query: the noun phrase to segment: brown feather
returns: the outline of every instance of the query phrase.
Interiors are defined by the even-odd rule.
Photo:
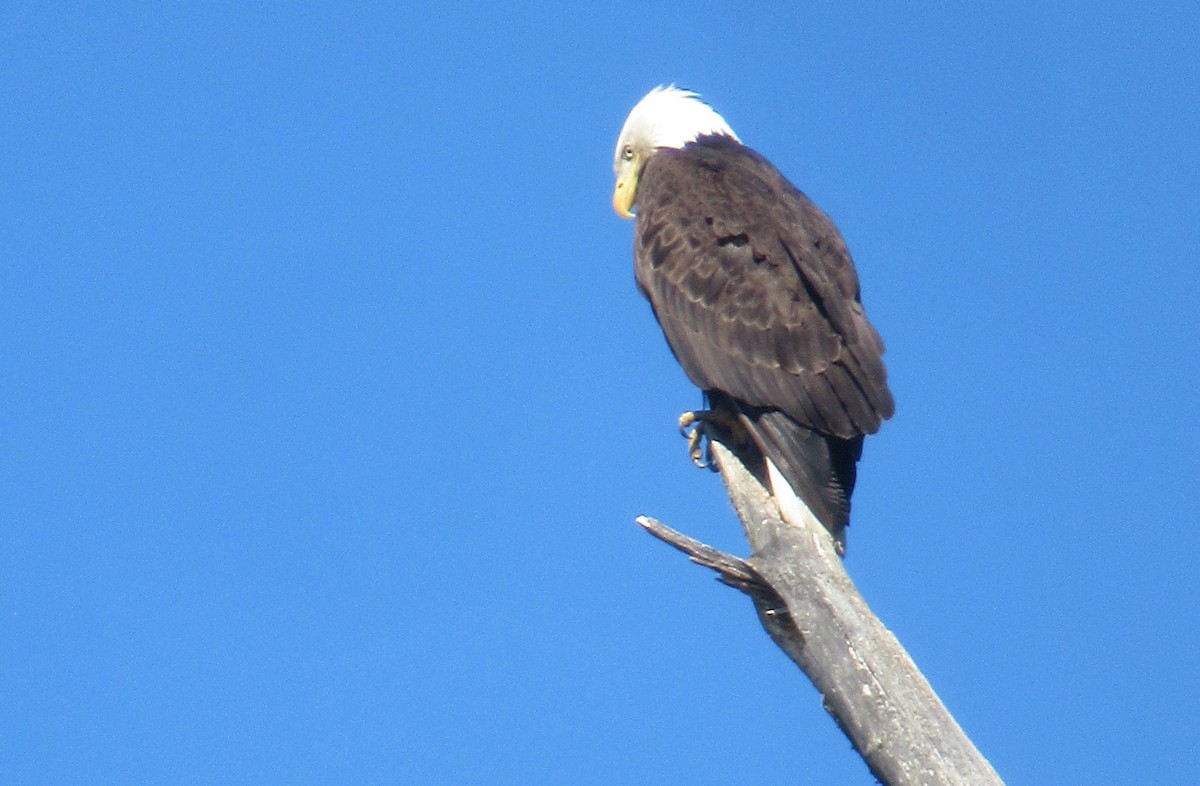
[[[882,359],[883,342],[866,317],[859,296],[859,281],[846,245],[831,220],[757,153],[726,137],[706,137],[679,150],[662,148],[648,161],[642,173],[637,198],[635,269],[638,286],[649,299],[672,349],[689,378],[705,392],[713,406],[734,411],[743,420],[764,456],[770,458],[818,518],[838,537],[846,524],[863,434],[873,433],[895,411]]]
[[[883,346],[860,306],[858,277],[843,239],[827,216],[754,151],[726,138],[712,137],[679,150],[663,149],[649,160],[641,177],[637,205],[636,275],[686,373],[701,389],[718,389],[752,406],[778,408],[802,425],[844,440],[876,431],[894,409],[882,361]]]

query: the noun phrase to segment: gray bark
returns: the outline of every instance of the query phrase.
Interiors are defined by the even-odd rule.
[[[1003,783],[995,771],[965,735],[894,635],[872,613],[845,570],[828,533],[815,523],[798,527],[782,521],[769,493],[728,448],[714,439],[711,447],[753,551],[746,561],[708,547],[652,519],[640,516],[638,523],[659,538],[690,555],[694,561],[717,571],[722,581],[749,594],[765,629],[786,654],[803,670],[823,697],[823,704],[863,758],[873,775],[886,786],[938,784],[976,786]]]

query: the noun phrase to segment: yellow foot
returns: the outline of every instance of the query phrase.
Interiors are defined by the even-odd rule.
[[[689,457],[698,468],[713,468],[710,445],[711,437],[708,432],[708,428],[715,428],[721,436],[732,436],[736,442],[745,438],[744,428],[734,414],[722,411],[706,410],[684,412],[679,418],[678,423],[680,432],[688,441]]]
[[[703,444],[704,437],[701,413],[695,412],[685,412],[679,418],[678,422],[680,433],[687,438],[689,455],[693,463],[700,468],[705,468],[711,465]]]

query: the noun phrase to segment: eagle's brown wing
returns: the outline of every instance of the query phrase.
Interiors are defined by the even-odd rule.
[[[874,432],[895,410],[882,360],[883,342],[866,318],[859,296],[858,278],[845,243],[831,220],[760,155],[725,137],[709,137],[679,150],[662,149],[646,164],[638,188],[635,269],[638,284],[649,299],[671,347],[688,376],[700,389],[720,391],[752,407],[781,411],[798,424],[826,436],[847,439]]]

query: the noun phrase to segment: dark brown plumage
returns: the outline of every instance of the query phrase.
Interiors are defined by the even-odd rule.
[[[857,274],[844,241],[830,219],[756,152],[725,136],[705,136],[678,149],[661,148],[649,158],[640,177],[636,205],[635,273],[638,285],[650,301],[672,350],[691,380],[705,392],[713,409],[737,412],[765,457],[769,457],[821,522],[837,537],[849,519],[849,499],[864,435],[873,433],[895,411],[882,360],[883,344],[862,308]]]

